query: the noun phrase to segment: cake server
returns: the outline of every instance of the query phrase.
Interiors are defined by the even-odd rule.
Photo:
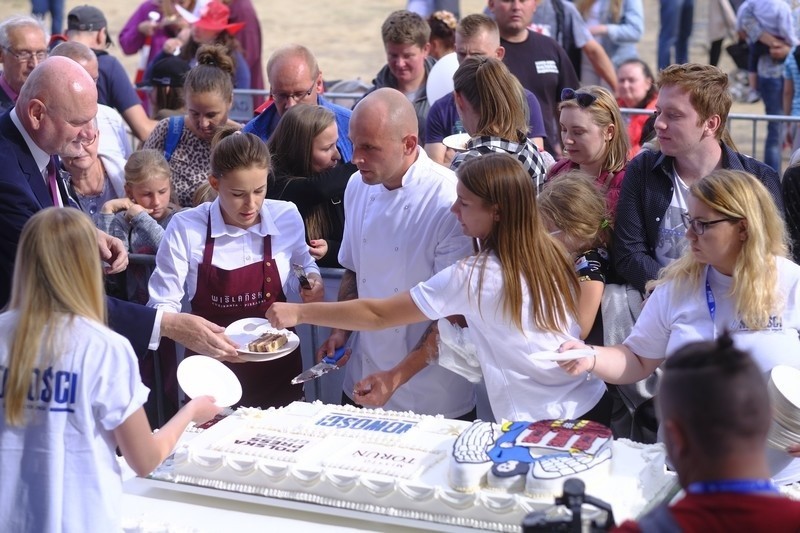
[[[291,380],[291,384],[300,384],[317,378],[340,367],[336,363],[343,357],[346,347],[343,346],[335,351],[332,356],[325,356],[320,363],[303,372]]]

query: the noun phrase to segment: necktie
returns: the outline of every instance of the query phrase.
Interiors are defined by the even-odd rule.
[[[53,205],[57,207],[61,205],[60,200],[60,196],[56,179],[56,165],[55,158],[51,156],[50,161],[46,168],[48,175],[48,182],[50,190],[52,201],[53,199]]]

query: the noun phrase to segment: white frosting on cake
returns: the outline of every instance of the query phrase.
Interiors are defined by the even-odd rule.
[[[553,505],[553,497],[531,497],[528,489],[519,492],[519,480],[509,488],[499,481],[491,488],[487,483],[487,471],[492,463],[486,454],[475,453],[465,445],[461,455],[474,461],[457,471],[452,468],[454,443],[458,435],[468,429],[474,432],[473,438],[484,446],[495,433],[495,424],[480,425],[415,414],[296,402],[282,409],[242,409],[194,437],[175,452],[170,468],[160,468],[156,477],[229,491],[257,494],[373,513],[493,530],[516,530],[527,513]],[[614,461],[606,461],[611,470],[591,469],[604,473],[605,479],[597,482],[598,489],[586,491],[613,504],[617,520],[635,517],[648,501],[643,495],[659,493],[672,478],[663,472],[663,448],[653,446],[641,447],[620,441],[613,444]],[[650,461],[661,465],[661,473],[647,467]],[[618,458],[624,459],[628,464],[617,469]]]

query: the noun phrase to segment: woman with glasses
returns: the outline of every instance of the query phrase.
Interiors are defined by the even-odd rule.
[[[689,342],[714,339],[725,331],[730,332],[737,348],[750,352],[765,373],[778,364],[797,366],[800,362],[800,267],[787,258],[787,238],[783,220],[770,194],[761,182],[747,172],[719,169],[690,185],[684,220],[688,245],[682,256],[661,271],[659,278],[648,285],[653,291],[628,337],[619,345],[596,348],[594,355],[560,363],[570,375],[592,374],[610,383],[623,384],[633,383],[650,375],[664,359]],[[787,482],[800,480],[800,462],[796,461],[775,477],[776,481]],[[579,342],[569,342],[563,349],[582,347]]]
[[[233,62],[221,45],[208,45],[200,48],[197,54],[197,65],[187,73],[184,82],[185,115],[170,117],[159,122],[144,144],[144,149],[155,149],[163,152],[172,170],[174,203],[191,208],[193,195],[198,187],[207,180],[210,168],[211,142],[215,134],[224,126],[230,123],[228,116],[233,100]]]
[[[470,137],[463,150],[452,159],[451,168],[455,171],[465,161],[486,154],[496,152],[507,153],[515,157],[522,165],[533,181],[537,192],[543,183],[547,170],[545,161],[534,143],[527,137],[529,112],[524,91],[518,80],[499,59],[487,57],[469,57],[462,62],[453,77],[455,104],[464,127]]]
[[[559,108],[560,115],[559,120],[563,150],[565,157],[554,165],[548,173],[548,181],[567,171],[578,169],[594,177],[597,184],[605,193],[609,212],[612,222],[614,217],[627,162],[627,154],[629,147],[627,130],[614,97],[607,89],[597,86],[587,86],[577,90],[566,88],[562,90]]]

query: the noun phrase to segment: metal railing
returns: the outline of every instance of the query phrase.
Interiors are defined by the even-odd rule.
[[[757,159],[762,160],[764,159],[758,156],[763,149],[763,145],[759,150],[758,144],[759,138],[758,129],[762,122],[765,125],[775,122],[783,124],[796,123],[800,122],[800,116],[774,115],[735,113],[729,113],[727,123],[727,128],[736,144],[741,151],[749,144],[750,150],[748,154]],[[743,142],[736,134],[733,124],[740,121],[743,122],[750,122],[750,139]],[[633,108],[621,108],[621,112],[624,116],[637,115],[649,115],[654,114],[652,110],[639,109]]]

